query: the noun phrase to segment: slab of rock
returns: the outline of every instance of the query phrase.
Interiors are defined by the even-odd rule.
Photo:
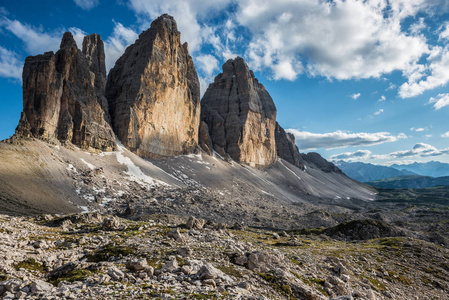
[[[304,170],[304,160],[302,156],[299,152],[299,150],[295,143],[295,138],[293,134],[287,132],[276,122],[275,138],[276,144],[276,148],[278,157],[283,159],[292,164]]]
[[[186,43],[182,45],[176,22],[172,17],[165,14],[154,20],[149,29],[141,33],[135,43],[128,47],[109,74],[107,84],[106,93],[109,103],[113,127],[119,139],[127,148],[141,156],[149,157],[174,156],[193,152],[198,144],[198,135],[200,112],[200,87],[198,77]]]
[[[125,274],[120,270],[116,267],[114,266],[108,270],[108,274],[113,280],[118,281],[122,280],[125,276]]]
[[[204,226],[206,222],[205,221],[201,219],[197,219],[197,218],[191,216],[186,223],[186,227],[189,229],[202,229]]]
[[[129,260],[126,264],[126,266],[128,269],[138,271],[146,269],[148,266],[147,261],[145,258],[141,258],[139,259],[135,259]]]
[[[63,144],[72,143],[82,148],[93,148],[108,151],[116,149],[115,137],[109,122],[108,113],[105,109],[104,88],[100,85],[104,84],[106,74],[104,64],[104,47],[101,38],[96,34],[85,37],[83,51],[79,50],[70,32],[65,32],[59,49],[56,53],[50,52],[40,55],[27,57],[23,71],[23,111],[16,132],[16,136],[29,137],[35,137],[46,141],[55,142],[59,140]]]
[[[237,57],[226,62],[223,66],[223,73],[219,74],[208,88],[201,102],[201,120],[207,124],[213,144],[214,150],[224,157],[227,153],[234,160],[256,166],[267,166],[276,162],[277,158],[275,139],[276,115],[276,108],[271,97],[262,84],[254,77],[254,73],[249,69],[243,58]]]
[[[30,289],[33,294],[51,292],[54,287],[53,285],[47,282],[40,280],[35,280],[31,286]]]

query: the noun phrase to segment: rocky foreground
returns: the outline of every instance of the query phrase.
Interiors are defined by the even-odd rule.
[[[138,299],[144,298],[167,299],[446,299],[449,289],[449,249],[424,241],[402,237],[392,237],[346,242],[334,239],[324,234],[330,230],[309,230],[282,232],[275,232],[243,227],[236,224],[231,226],[190,218],[183,218],[166,215],[147,216],[140,221],[131,221],[94,213],[69,215],[48,215],[36,217],[22,217],[0,216],[0,296],[4,299]],[[370,229],[364,233],[371,232],[375,223],[370,223]]]

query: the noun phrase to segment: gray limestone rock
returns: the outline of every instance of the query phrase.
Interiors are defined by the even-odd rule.
[[[276,114],[276,108],[272,99],[262,84],[255,78],[253,73],[248,67],[243,58],[237,57],[226,62],[223,66],[223,73],[219,74],[208,88],[201,102],[202,107],[201,120],[207,124],[213,144],[214,150],[224,157],[227,153],[234,160],[256,166],[267,166],[273,164],[277,159],[275,140]]]

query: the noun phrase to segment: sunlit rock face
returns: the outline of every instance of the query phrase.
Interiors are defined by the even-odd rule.
[[[267,166],[273,164],[277,159],[275,140],[276,116],[276,108],[272,99],[262,84],[260,84],[243,59],[239,57],[227,61],[223,66],[223,73],[219,74],[208,88],[202,100],[202,120],[207,124],[215,151],[224,156],[228,154],[233,160],[255,166]]]
[[[173,156],[193,152],[198,144],[198,134],[200,118],[200,85],[196,71],[186,43],[182,45],[176,22],[171,16],[162,15],[152,23],[149,29],[140,34],[139,38],[128,48],[109,73],[106,90],[114,130],[120,140],[127,148],[143,157]]]
[[[39,138],[46,141],[66,143],[71,143],[82,148],[94,148],[107,151],[115,149],[115,137],[109,122],[109,118],[104,93],[104,84],[106,80],[106,73],[104,63],[104,46],[100,36],[95,34],[86,36],[83,43],[83,51],[79,50],[70,32],[66,32],[56,53],[50,52],[40,55],[27,57],[23,71],[23,110],[20,122],[16,130],[16,135]]]

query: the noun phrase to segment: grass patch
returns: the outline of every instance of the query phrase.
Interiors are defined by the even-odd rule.
[[[14,265],[15,269],[18,270],[21,268],[29,270],[38,271],[42,272],[45,270],[42,264],[34,260],[36,259],[33,258],[29,258],[29,259],[22,261]]]
[[[288,299],[296,299],[289,285],[283,283],[281,279],[272,274],[268,273],[257,273],[258,277],[259,276],[263,279],[268,282],[273,289],[278,292],[284,296],[288,297]]]
[[[243,276],[235,267],[231,265],[227,266],[223,266],[221,265],[216,268],[220,270],[224,273],[228,275],[233,276],[239,278],[241,278]]]
[[[85,269],[77,269],[79,270],[75,270],[71,271],[64,275],[58,278],[51,281],[51,283],[55,285],[56,286],[62,281],[72,282],[79,281],[83,281],[87,279],[89,277],[93,275],[93,272]]]
[[[88,261],[93,262],[107,261],[112,257],[127,256],[134,253],[134,249],[131,248],[126,246],[116,246],[112,244],[108,244],[101,249],[93,253],[86,255]]]

